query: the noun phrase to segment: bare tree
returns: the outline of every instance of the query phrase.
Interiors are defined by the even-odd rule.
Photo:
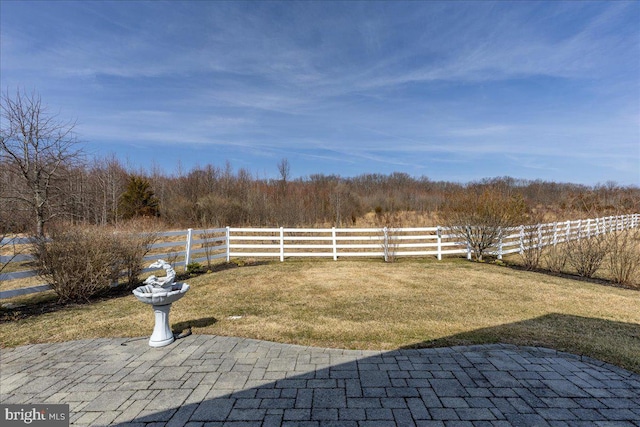
[[[74,131],[75,123],[60,121],[56,115],[48,113],[39,96],[35,93],[28,95],[18,90],[13,98],[6,92],[1,98],[0,160],[13,165],[11,171],[17,174],[26,186],[26,192],[15,191],[5,197],[26,204],[34,215],[36,236],[43,236],[45,223],[60,212],[52,204],[53,195],[56,189],[56,184],[63,170],[81,158],[81,150],[77,148],[78,143]]]
[[[89,185],[93,193],[93,223],[103,225],[110,223],[117,223],[119,219],[118,203],[121,195],[126,190],[127,173],[125,169],[114,155],[101,159],[95,159],[88,173],[89,179]]]
[[[287,158],[282,158],[278,163],[277,167],[280,174],[281,179],[283,183],[285,183],[289,180],[290,174],[290,167],[289,162]]]

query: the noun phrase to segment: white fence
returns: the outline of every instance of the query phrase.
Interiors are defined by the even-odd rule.
[[[443,255],[465,255],[471,259],[473,249],[448,227],[388,228],[228,228],[201,230],[187,229],[186,263],[211,261],[216,259],[249,258],[268,257],[283,261],[287,258],[306,257],[324,257],[334,259],[352,257],[379,257],[434,256],[441,260]],[[553,245],[575,239],[588,238],[600,234],[640,227],[640,214],[628,215],[514,227],[503,230],[502,237],[496,246],[489,252],[501,259],[503,255],[521,252],[530,248]]]
[[[161,241],[151,246],[152,252],[145,257],[145,262],[161,258],[171,261],[174,266],[187,266],[192,263],[212,263],[219,259],[229,262],[232,258],[270,258],[284,261],[288,258],[321,257],[334,259],[356,257],[383,257],[386,261],[391,257],[422,257],[435,256],[438,260],[447,255],[465,256],[470,259],[473,253],[471,247],[448,227],[386,228],[240,228],[230,227],[214,229],[192,229],[160,233]],[[588,238],[600,234],[640,227],[640,214],[627,215],[514,227],[503,230],[501,240],[489,252],[501,259],[503,255],[522,252],[530,248],[553,245],[575,239]],[[48,289],[46,285],[36,287],[0,292],[0,299]],[[13,280],[26,277],[36,276],[37,272],[31,270],[0,274],[0,281]]]

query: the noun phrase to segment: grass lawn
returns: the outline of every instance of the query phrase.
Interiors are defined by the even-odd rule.
[[[194,333],[238,336],[306,345],[355,349],[386,349],[500,342],[548,347],[593,357],[640,373],[640,292],[592,283],[456,259],[441,261],[404,259],[390,265],[377,260],[309,261],[287,261],[228,269],[188,279],[191,289],[182,300],[173,304],[170,321],[176,333],[190,324]],[[42,342],[61,341],[98,337],[137,337],[150,335],[153,327],[153,315],[150,307],[137,301],[132,294],[81,305],[66,306],[55,311],[25,317],[18,313],[21,309],[5,310],[1,313],[0,342],[3,347]],[[15,297],[12,303],[28,303],[46,296]]]

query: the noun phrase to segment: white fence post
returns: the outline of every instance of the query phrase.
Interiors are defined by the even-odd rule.
[[[442,260],[442,238],[441,233],[442,235],[442,230],[440,226],[437,226],[437,231],[436,229],[437,235],[437,258],[439,261]]]
[[[519,254],[521,255],[523,254],[525,249],[524,242],[524,225],[522,225],[520,226],[519,235]]]
[[[282,227],[280,227],[280,261],[283,262],[284,260],[284,228]]]
[[[226,262],[229,263],[230,261],[230,228],[231,227],[227,226],[225,231],[226,245],[226,249],[225,247],[226,253]]]
[[[389,241],[388,238],[388,231],[387,227],[384,227],[382,231],[383,231],[384,241],[383,245],[384,261],[388,262]]]
[[[466,239],[467,258],[467,260],[471,260],[472,259],[471,254],[472,250],[470,242],[467,240]],[[471,226],[466,226],[467,231],[467,235],[470,235],[472,231],[470,227]]]
[[[535,248],[536,250],[540,250],[540,249],[548,244],[545,243],[548,243],[548,239],[545,239],[546,241],[547,242],[543,241],[543,237],[542,226],[541,224],[538,224],[537,228],[538,232],[538,239],[537,244]]]
[[[500,229],[499,233],[498,252],[497,260],[502,260],[503,254],[503,233],[502,229]]]
[[[556,222],[554,223],[553,238],[553,246],[556,246],[557,244],[557,239],[558,223]]]
[[[336,232],[336,228],[334,227],[332,227],[332,240],[333,260],[336,261],[337,261],[337,245]]]
[[[187,228],[187,236],[185,252],[185,271],[187,271],[191,256],[192,236],[193,229],[189,228],[188,230]]]
[[[580,240],[581,240],[582,236],[582,219],[579,219],[578,222],[578,234],[577,239]]]

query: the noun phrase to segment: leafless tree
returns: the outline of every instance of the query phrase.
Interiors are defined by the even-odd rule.
[[[35,92],[29,95],[17,90],[15,96],[11,97],[8,91],[1,96],[0,161],[12,166],[8,172],[18,174],[26,188],[25,192],[13,191],[3,197],[25,204],[31,211],[35,221],[35,231],[38,236],[43,236],[45,223],[60,212],[53,203],[57,183],[63,171],[82,157],[74,131],[75,123],[62,121],[55,115],[49,113]]]
[[[120,216],[118,209],[120,196],[124,193],[127,179],[127,173],[125,169],[114,155],[101,159],[95,159],[88,173],[89,185],[93,198],[93,215],[92,222],[101,225],[106,225],[109,223],[117,223]]]
[[[287,158],[282,158],[278,163],[277,167],[280,174],[281,179],[283,183],[285,183],[289,180],[290,174],[290,167],[289,162]]]

